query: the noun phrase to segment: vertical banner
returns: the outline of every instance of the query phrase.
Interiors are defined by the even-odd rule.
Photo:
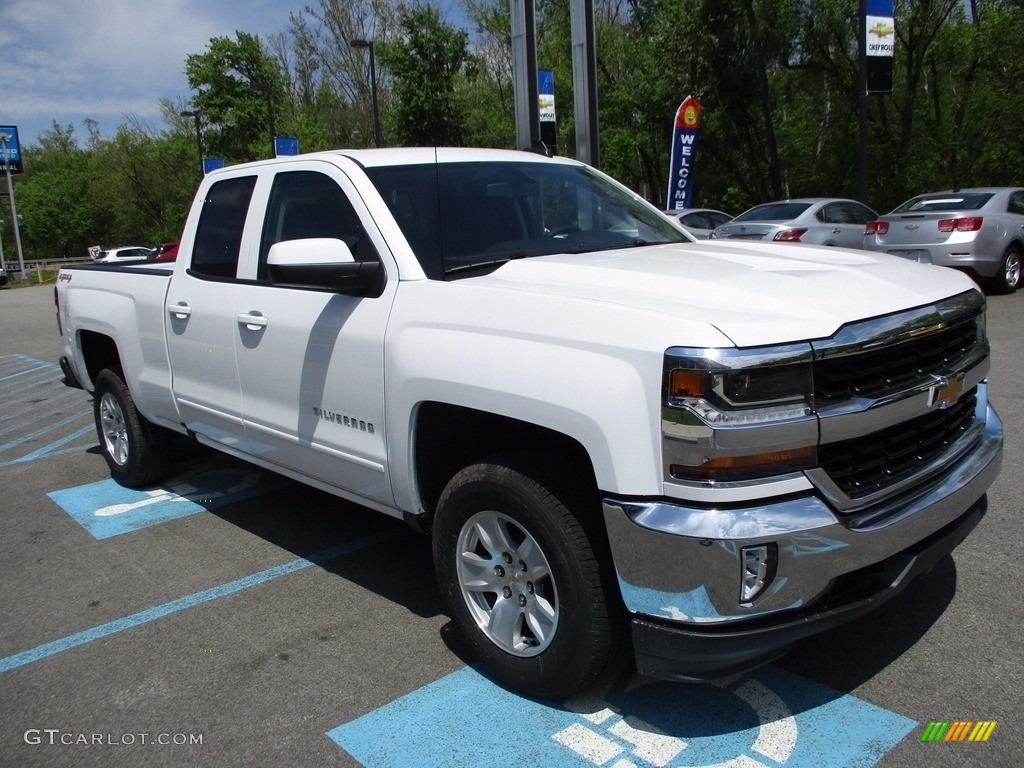
[[[692,171],[699,138],[701,105],[693,96],[687,96],[680,105],[675,115],[670,158],[669,180],[666,201],[666,209],[678,210],[691,207],[692,191]]]
[[[555,90],[553,69],[538,69],[538,103],[540,130],[540,139],[552,154],[557,152],[557,128],[555,106]]]
[[[866,90],[867,94],[880,93],[887,94],[892,93],[895,30],[893,12],[893,0],[866,0],[865,9],[865,41],[864,50],[866,54]]]
[[[12,174],[23,173],[23,168],[18,135],[18,130],[16,126],[0,126],[0,173],[7,172]]]

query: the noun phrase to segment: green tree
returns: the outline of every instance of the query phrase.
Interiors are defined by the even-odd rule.
[[[291,17],[290,25],[292,65],[287,68],[295,97],[303,106],[304,114],[322,130],[327,146],[370,146],[374,139],[374,125],[369,58],[366,52],[351,45],[352,40],[370,40],[376,45],[390,38],[396,12],[390,0],[320,0],[318,8],[306,7],[302,13]],[[377,71],[378,108],[385,127],[392,104],[386,78]]]
[[[202,53],[187,55],[185,69],[189,85],[194,92],[192,100],[195,109],[201,113],[209,128],[207,135],[211,154],[222,155],[230,162],[240,162],[268,156],[272,150],[271,139],[278,133],[276,118],[285,108],[285,78],[277,60],[266,52],[258,36],[238,31],[234,40],[226,37],[210,38],[208,49]]]
[[[468,34],[443,22],[435,8],[429,6],[403,7],[399,9],[397,39],[378,45],[377,59],[388,73],[397,103],[392,118],[398,143],[405,145],[465,145],[467,137],[463,106],[458,88],[474,78],[473,58],[468,52]]]
[[[59,124],[54,121],[52,129],[40,136],[40,147],[27,147],[24,154],[26,172],[18,181],[15,193],[22,218],[21,233],[26,259],[50,259],[86,256],[89,245],[106,244],[102,239],[110,229],[111,213],[107,197],[100,185],[101,176],[91,153],[79,148],[73,136],[73,126]]]

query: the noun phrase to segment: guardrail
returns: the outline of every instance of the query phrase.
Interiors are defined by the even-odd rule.
[[[76,264],[91,263],[92,259],[87,256],[77,257],[45,260],[25,260],[25,273],[22,277],[20,267],[16,264],[8,264],[6,268],[7,276],[12,283],[17,280],[26,283],[30,282],[39,284],[43,284],[55,281],[62,266]]]

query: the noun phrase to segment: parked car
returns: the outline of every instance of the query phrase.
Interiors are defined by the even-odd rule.
[[[99,252],[95,260],[98,263],[109,263],[127,261],[135,261],[147,259],[151,253],[151,249],[139,246],[133,246],[131,247],[122,247],[103,250]]]
[[[683,228],[697,239],[707,239],[712,231],[717,227],[727,223],[733,219],[732,215],[715,209],[699,208],[690,208],[688,209],[668,210],[663,212],[668,216],[677,220]]]
[[[765,203],[749,209],[728,223],[716,228],[710,236],[715,239],[747,239],[846,247],[859,249],[863,247],[863,232],[867,223],[878,217],[871,208],[855,200],[832,198],[802,198]]]
[[[922,263],[952,267],[964,270],[995,292],[1011,293],[1019,287],[1021,280],[1021,262],[1024,251],[1024,188],[974,188],[924,194],[910,199],[888,214],[868,223],[864,233],[863,248],[884,252]]]
[[[160,243],[151,250],[149,257],[150,260],[159,261],[172,261],[176,259],[179,247],[179,241]]]

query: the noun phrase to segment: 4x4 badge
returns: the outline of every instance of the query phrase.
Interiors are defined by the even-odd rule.
[[[940,409],[946,409],[956,404],[964,388],[965,373],[961,372],[953,376],[949,377],[934,376],[938,383],[930,388],[929,393],[928,408],[936,407]]]

